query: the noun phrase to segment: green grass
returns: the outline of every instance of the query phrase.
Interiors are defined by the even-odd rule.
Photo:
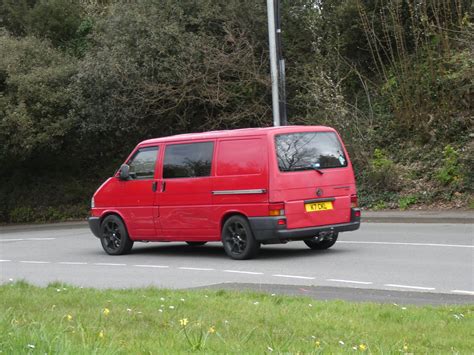
[[[323,353],[357,352],[376,353],[471,353],[474,348],[474,306],[418,307],[389,304],[351,303],[340,301],[323,302],[305,298],[243,292],[217,291],[175,291],[152,288],[121,290],[82,289],[60,284],[52,284],[45,288],[34,287],[23,282],[0,285],[0,352],[7,354],[31,353],[130,354],[163,354],[191,352],[214,353]]]

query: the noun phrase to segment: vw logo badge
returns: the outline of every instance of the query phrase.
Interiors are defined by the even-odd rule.
[[[319,188],[316,190],[316,195],[318,196],[322,196],[323,194],[323,190]]]

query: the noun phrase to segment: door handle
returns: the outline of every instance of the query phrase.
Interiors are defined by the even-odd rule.
[[[165,192],[166,188],[166,183],[167,182],[163,181],[161,183],[161,192]]]
[[[157,183],[155,180],[152,184],[152,191],[155,192],[157,191]]]

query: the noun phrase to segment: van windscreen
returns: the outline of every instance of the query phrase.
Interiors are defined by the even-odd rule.
[[[334,132],[304,132],[300,133],[295,133],[276,135],[276,152],[280,171],[284,172],[317,169],[338,168],[347,166],[347,161],[341,144],[337,136]]]

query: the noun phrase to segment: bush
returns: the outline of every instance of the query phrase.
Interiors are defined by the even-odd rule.
[[[453,185],[460,186],[462,179],[460,169],[459,152],[449,144],[444,147],[443,153],[443,164],[441,168],[437,171],[436,178],[444,185]]]
[[[9,163],[16,161],[24,161],[42,152],[57,153],[62,149],[66,138],[71,131],[74,123],[68,116],[72,97],[69,88],[70,80],[76,72],[75,60],[52,47],[49,42],[32,37],[27,37],[19,39],[3,34],[0,39],[0,85],[3,89],[0,98],[0,158],[0,162]]]
[[[405,210],[412,205],[417,203],[418,201],[418,197],[413,195],[409,195],[400,198],[398,203],[399,207],[401,210]]]
[[[370,160],[365,183],[370,189],[377,191],[385,191],[394,192],[399,190],[399,177],[394,162],[389,158],[384,150],[376,148],[374,151],[372,159]]]

